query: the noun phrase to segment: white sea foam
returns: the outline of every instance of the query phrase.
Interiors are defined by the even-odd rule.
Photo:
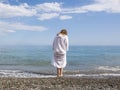
[[[109,66],[102,66],[98,67],[99,70],[103,70],[116,71],[120,71],[120,66],[111,67]]]
[[[33,73],[25,72],[18,70],[0,70],[0,77],[9,77],[22,78],[53,78],[57,76],[55,75],[45,75]],[[69,75],[65,75],[65,77],[99,77],[97,78],[101,77],[105,77],[114,76],[112,77],[120,76],[120,73],[103,73],[101,74],[79,74]]]
[[[82,77],[108,77],[112,76],[117,77],[115,76],[120,76],[120,74],[108,73],[105,73],[101,74],[77,74],[73,76]]]
[[[0,70],[0,77],[10,77],[23,78],[43,78],[56,77],[53,75],[44,75],[32,73],[27,72],[23,72],[19,70]]]

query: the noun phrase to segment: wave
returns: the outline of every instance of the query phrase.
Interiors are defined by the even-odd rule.
[[[74,76],[83,77],[105,77],[116,76],[120,76],[120,74],[110,73],[104,73],[102,74],[77,74]]]
[[[19,78],[52,78],[56,77],[56,75],[50,74],[42,74],[29,72],[25,72],[20,70],[0,70],[0,77],[10,77],[14,78],[12,77]],[[94,74],[84,74],[80,73],[82,74],[65,74],[64,77],[94,77],[98,78],[111,77],[119,77],[120,75],[120,73],[108,73]]]
[[[38,74],[34,73],[26,72],[19,70],[0,70],[0,77],[10,77],[23,78],[43,78],[56,77],[54,75],[50,75]]]
[[[107,66],[102,66],[98,67],[99,70],[103,70],[114,71],[120,71],[120,66],[113,66],[115,67]]]

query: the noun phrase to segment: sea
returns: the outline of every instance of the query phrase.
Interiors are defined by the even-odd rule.
[[[48,45],[40,46],[39,45],[35,46],[27,45],[23,46],[15,45],[12,45],[8,46],[0,46],[0,77],[8,77],[27,78],[41,78],[56,77],[56,69],[55,67],[51,65],[51,63],[53,56],[52,46]],[[95,77],[99,78],[104,77],[113,77],[120,76],[120,46],[71,46],[70,45],[69,50],[67,53],[67,64],[65,68],[64,69],[64,76],[67,77]]]

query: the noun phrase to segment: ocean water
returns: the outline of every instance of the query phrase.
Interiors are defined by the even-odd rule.
[[[56,69],[51,65],[52,55],[52,47],[50,46],[0,46],[0,77],[55,77],[56,71]],[[67,54],[67,65],[65,69],[64,70],[65,73],[67,73],[66,76],[77,76],[81,77],[86,76],[86,77],[91,76],[95,77],[108,76],[120,76],[120,46],[70,46],[70,48]]]

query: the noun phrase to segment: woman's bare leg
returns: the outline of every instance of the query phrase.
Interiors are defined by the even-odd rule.
[[[60,77],[60,68],[57,68],[57,77]]]
[[[63,76],[63,68],[60,68],[60,76]]]

